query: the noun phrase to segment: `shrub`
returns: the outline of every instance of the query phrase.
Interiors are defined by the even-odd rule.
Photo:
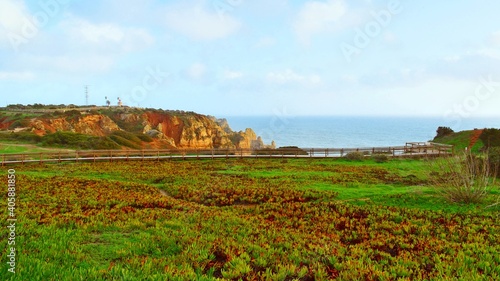
[[[153,142],[153,138],[148,135],[144,134],[136,134],[136,135],[141,141],[148,142]]]
[[[497,177],[500,176],[500,170],[499,172],[500,164],[500,147],[493,147],[488,150],[488,157],[490,168]]]
[[[476,156],[469,151],[459,155],[436,159],[430,162],[433,170],[431,179],[438,188],[439,192],[450,202],[470,204],[473,203],[480,203],[488,193],[490,188],[494,183],[494,179],[490,178],[492,170],[487,155]]]
[[[81,116],[81,112],[75,109],[70,110],[66,111],[64,113],[65,116],[72,117],[78,116],[79,117]]]
[[[351,152],[347,153],[344,157],[345,158],[352,161],[363,161],[365,156],[364,155],[362,152],[356,151],[355,152]]]
[[[500,147],[500,129],[485,129],[482,133],[480,137],[480,138],[483,143],[487,148],[494,147]]]
[[[60,131],[55,133],[46,135],[42,139],[42,144],[46,146],[60,146],[79,149],[117,149],[122,148],[117,143],[106,137],[100,137],[92,136],[70,132],[64,132]]]
[[[89,142],[91,137],[86,135],[70,132],[66,132],[61,131],[54,133],[45,135],[42,139],[42,144],[48,146],[60,146],[76,148],[86,148],[89,146]]]
[[[372,158],[376,163],[381,163],[388,162],[389,158],[387,154],[374,154],[373,153]]]
[[[136,134],[125,131],[113,131],[112,134],[112,136],[118,136],[129,141],[134,143],[139,144],[142,142],[141,140]]]
[[[30,120],[26,119],[20,119],[22,120],[17,120],[12,123],[9,127],[9,130],[12,130],[16,128],[24,128],[29,127],[30,123]]]
[[[232,133],[234,134],[229,135],[229,138],[231,142],[235,145],[238,145],[244,138],[244,137],[237,133]]]
[[[122,146],[125,146],[134,149],[141,149],[142,147],[136,143],[117,135],[111,135],[110,138],[112,140],[118,144]]]
[[[33,143],[37,143],[41,141],[42,137],[30,132],[20,132],[18,133],[1,133],[0,135],[0,139],[5,140],[20,141]]]
[[[106,150],[119,149],[122,147],[115,142],[109,138],[107,137],[92,137],[89,143],[89,149]]]
[[[80,118],[82,115],[80,111],[76,110],[70,110],[65,112],[64,111],[64,116],[65,116],[67,121],[69,121],[78,122]]]
[[[437,134],[435,138],[439,138],[454,133],[454,131],[449,127],[440,126],[436,131]]]
[[[16,140],[25,141],[36,143],[40,142],[42,139],[42,137],[33,133],[29,132],[20,132],[22,133],[13,134]]]

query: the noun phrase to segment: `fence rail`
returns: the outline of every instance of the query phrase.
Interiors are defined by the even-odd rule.
[[[411,157],[434,156],[443,156],[453,154],[453,146],[430,143],[408,143],[404,146],[361,148],[287,148],[255,150],[247,149],[173,149],[143,150],[89,150],[65,152],[47,152],[15,154],[0,154],[0,160],[3,166],[8,164],[47,163],[77,162],[120,161],[140,161],[153,160],[158,161],[168,159],[206,159],[229,158],[246,158],[250,157],[257,158],[327,158],[342,157],[352,152],[360,152],[366,155],[381,154],[386,154],[393,157]]]

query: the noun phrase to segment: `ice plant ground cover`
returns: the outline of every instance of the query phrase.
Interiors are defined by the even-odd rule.
[[[392,160],[386,163],[377,163],[373,161],[353,162],[341,159],[224,159],[212,161],[206,160],[151,162],[113,162],[15,166],[17,177],[18,219],[16,243],[17,257],[16,274],[8,272],[8,264],[1,262],[0,280],[458,280],[500,280],[500,220],[498,208],[484,208],[498,198],[499,188],[494,186],[484,203],[472,205],[453,204],[440,197],[428,179],[429,167],[424,160]],[[7,239],[1,239],[0,248],[7,249]],[[2,228],[1,236],[6,237],[7,228]],[[6,210],[6,201],[2,200],[1,207]],[[8,255],[4,249],[2,260]]]

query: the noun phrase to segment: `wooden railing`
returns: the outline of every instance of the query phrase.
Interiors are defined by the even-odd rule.
[[[23,164],[30,163],[58,163],[65,162],[130,161],[140,161],[153,160],[158,161],[168,159],[198,159],[239,158],[249,157],[260,158],[274,158],[279,157],[286,158],[315,158],[342,157],[352,152],[360,152],[366,155],[381,154],[385,154],[395,157],[413,157],[449,155],[453,153],[453,146],[430,143],[420,143],[420,145],[414,145],[417,143],[409,143],[405,146],[362,148],[288,148],[256,150],[246,149],[186,149],[182,150],[174,149],[167,150],[163,149],[155,150],[89,150],[65,152],[47,152],[15,154],[0,154],[0,160],[2,165],[19,163]]]

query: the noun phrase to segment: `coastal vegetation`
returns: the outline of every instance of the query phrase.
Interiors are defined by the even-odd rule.
[[[445,127],[439,127],[434,141],[455,146],[455,156],[436,159],[393,157],[394,151],[348,152],[336,158],[283,158],[287,156],[309,155],[307,150],[293,146],[278,150],[261,144],[253,131],[232,132],[226,121],[194,113],[126,108],[94,108],[38,105],[28,106],[14,105],[1,112],[0,152],[5,153],[39,152],[48,150],[131,149],[202,146],[243,147],[253,148],[254,155],[270,158],[230,158],[189,160],[135,161],[82,163],[11,165],[9,169],[16,172],[16,222],[15,275],[8,271],[12,266],[4,262],[0,268],[0,280],[153,280],[464,280],[500,280],[500,223],[500,188],[494,177],[500,162],[499,130],[487,129],[457,132]],[[12,249],[5,238],[0,243],[1,249]],[[3,228],[0,235],[7,238],[9,229]],[[7,200],[2,200],[0,208],[7,209]]]
[[[468,204],[481,202],[488,194],[490,189],[494,186],[496,177],[496,165],[490,165],[490,161],[487,154],[480,155],[476,155],[469,151],[457,155],[429,161],[433,174],[432,178],[442,195],[451,202]]]
[[[447,279],[476,280],[496,280],[500,278],[500,241],[499,206],[492,206],[499,194],[498,184],[492,187],[482,202],[467,204],[451,203],[441,196],[431,180],[432,171],[425,159],[393,159],[380,164],[369,156],[361,161],[342,159],[232,159],[152,162],[90,163],[14,166],[18,180],[18,226],[16,275],[8,274],[6,262],[0,269],[0,280],[92,280],[440,280]],[[0,242],[1,249],[7,248],[5,239]]]
[[[222,148],[265,149],[274,148],[273,144],[266,146],[251,128],[238,132],[231,130],[226,119],[218,119],[214,117],[195,113],[176,110],[147,109],[119,106],[108,107],[63,105],[35,105],[11,105],[0,109],[0,141],[21,142],[26,142],[46,147],[54,147],[76,149],[178,149],[201,148]]]

